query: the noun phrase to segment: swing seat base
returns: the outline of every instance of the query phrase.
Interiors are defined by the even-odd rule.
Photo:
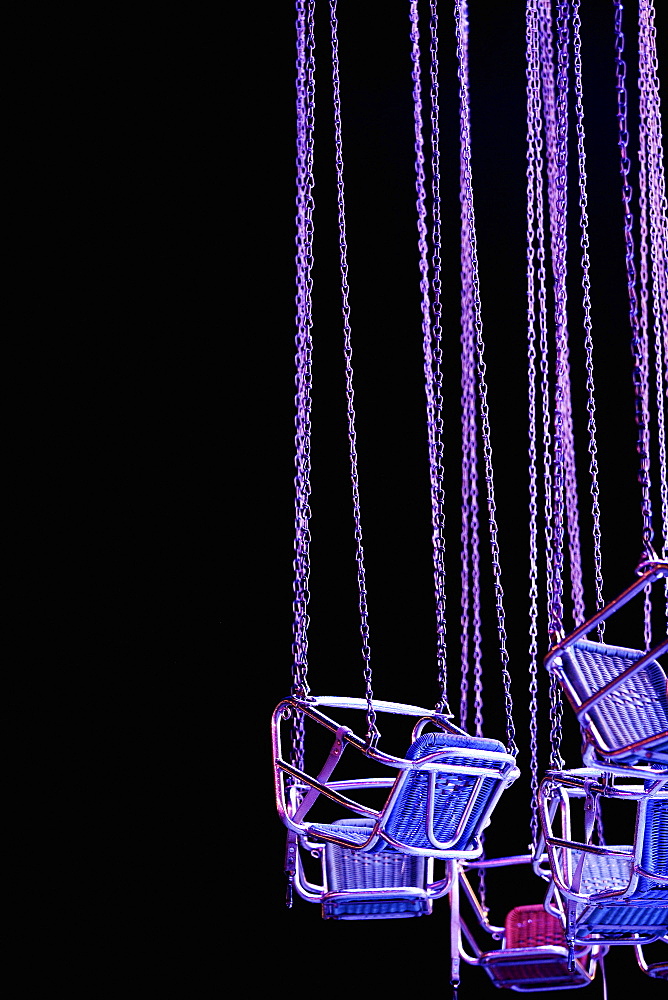
[[[480,963],[497,987],[529,992],[584,987],[592,981],[593,973],[589,974],[577,956],[573,971],[568,970],[568,950],[560,921],[546,911],[541,904],[531,904],[516,907],[508,913],[505,924],[505,948],[481,955]]]
[[[530,992],[577,988],[589,985],[593,979],[577,959],[573,972],[568,971],[568,948],[551,945],[544,945],[533,948],[504,949],[482,955],[479,963],[485,970],[495,986],[521,992]]]
[[[430,915],[432,911],[432,905],[425,892],[414,889],[407,889],[403,895],[397,890],[384,890],[375,895],[367,891],[335,893],[326,893],[322,901],[322,919],[347,920],[401,919]]]
[[[426,858],[406,855],[393,850],[362,852],[329,843],[325,845],[324,862],[328,891],[322,896],[322,915],[324,919],[349,920],[394,919],[429,915],[432,911],[432,902],[426,891]],[[373,826],[373,821],[363,820],[341,821],[336,825],[348,830],[359,828],[368,835]]]

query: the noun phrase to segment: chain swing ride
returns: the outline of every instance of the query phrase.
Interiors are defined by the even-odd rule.
[[[497,531],[473,201],[468,73],[468,13],[466,0],[454,2],[460,109],[462,443],[461,610],[462,701],[457,726],[448,702],[446,660],[443,406],[437,1],[430,1],[431,200],[426,192],[418,0],[407,2],[411,46],[418,238],[436,620],[436,672],[440,696],[433,710],[374,698],[357,455],[346,234],[337,0],[329,1],[347,420],[365,698],[312,695],[308,683],[310,527],[314,99],[315,87],[315,0],[297,0],[297,253],[295,581],[292,690],[272,714],[276,810],[287,831],[285,863],[288,906],[295,896],[320,904],[323,918],[342,920],[396,919],[432,914],[434,900],[449,897],[452,985],[457,992],[461,961],[482,967],[496,986],[527,992],[581,987],[591,983],[611,946],[626,946],[646,976],[668,978],[668,963],[648,958],[650,945],[668,941],[668,683],[659,659],[668,649],[667,481],[664,404],[668,365],[668,235],[653,0],[639,0],[639,247],[633,245],[622,2],[612,0],[627,277],[642,514],[642,551],[634,582],[615,599],[604,604],[596,437],[579,0],[526,0],[527,149],[527,264],[530,494],[528,522],[530,543],[531,853],[489,860],[483,842],[500,798],[519,776]],[[574,95],[587,394],[596,612],[586,619],[580,545],[566,286],[568,158],[571,79]],[[482,679],[478,489],[479,441],[486,489],[492,576],[506,723],[506,743],[482,735]],[[549,651],[550,769],[540,778],[538,764],[538,584],[539,427],[541,420]],[[527,864],[547,887],[543,904],[514,906],[502,927],[490,924],[485,899],[485,870]],[[627,608],[644,600],[642,649],[604,643],[605,622],[614,617],[628,630]],[[562,694],[573,710],[582,735],[582,767],[568,768],[561,754]],[[617,807],[635,809],[632,843],[607,845],[603,825]],[[658,456],[664,558],[655,553],[650,458]],[[381,718],[407,725],[404,745],[392,754],[381,748]],[[481,929],[502,945],[482,949],[460,910],[465,900]],[[470,661],[475,671],[475,736],[468,733],[466,697]],[[565,566],[570,570],[574,630],[563,630]],[[479,870],[478,895],[467,874],[471,867]],[[354,721],[365,715],[366,733],[360,736]],[[655,594],[666,592],[660,616]]]

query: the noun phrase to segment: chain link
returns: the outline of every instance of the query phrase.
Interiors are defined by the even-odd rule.
[[[529,481],[529,549],[530,559],[529,582],[530,619],[529,628],[530,785],[531,789],[530,821],[531,851],[536,848],[538,837],[538,555],[537,536],[538,502],[536,380],[536,271],[537,237],[535,208],[538,195],[538,182],[542,172],[542,155],[540,131],[541,98],[540,91],[538,22],[536,0],[528,0],[526,10],[527,142],[527,299],[528,367]]]
[[[310,491],[312,315],[313,211],[314,51],[314,0],[296,0],[297,62],[297,178],[296,255],[297,277],[296,349],[295,484],[295,550],[294,569],[292,694],[298,697],[307,697],[309,579],[310,573]],[[302,769],[304,760],[304,731],[303,716],[296,712],[292,725],[292,759],[295,766]]]
[[[471,168],[470,115],[468,85],[464,55],[466,24],[466,5],[460,0],[456,0],[455,9],[457,40],[458,73],[460,84],[460,134],[464,152],[464,197],[467,213],[470,270],[473,289],[476,341],[476,353],[485,475],[487,486],[488,509],[498,630],[506,715],[507,744],[510,753],[517,754],[510,687],[510,681],[501,577],[492,466],[492,453],[486,380],[486,367],[483,354],[482,326]]]
[[[582,77],[580,0],[574,0],[573,11],[575,101],[578,159],[580,222],[581,231],[583,300],[586,362],[586,381],[590,464],[589,468],[591,480],[590,490],[592,501],[592,529],[593,533],[596,606],[598,611],[604,606],[603,587],[597,445],[594,379],[592,326],[591,313],[587,186]],[[605,623],[600,623],[597,632],[599,641],[603,641]],[[584,611],[583,618],[575,621],[577,626],[584,620]]]
[[[362,640],[362,655],[364,663],[365,693],[367,704],[367,742],[369,746],[375,745],[380,737],[373,702],[371,655],[369,640],[368,609],[359,492],[359,480],[356,444],[356,423],[355,419],[350,316],[343,166],[337,8],[337,0],[330,0],[330,10],[336,163],[337,193],[344,342],[348,431],[354,519],[361,636]]]
[[[620,158],[620,169],[622,177],[622,197],[624,212],[625,255],[631,329],[631,347],[633,358],[633,382],[635,402],[635,418],[638,429],[637,450],[640,457],[638,480],[641,487],[643,558],[653,558],[652,542],[653,538],[651,497],[650,492],[650,458],[648,449],[649,417],[646,406],[647,396],[645,386],[642,339],[638,311],[638,302],[636,288],[636,270],[634,257],[633,218],[631,210],[632,189],[629,183],[630,167],[627,113],[626,64],[623,57],[625,43],[622,20],[623,5],[621,0],[614,0],[615,15],[616,84],[617,92]]]
[[[434,246],[435,260],[438,265],[439,293],[436,316],[439,321],[436,357],[432,347],[431,309],[426,216],[427,218],[423,144],[423,110],[421,92],[420,40],[417,0],[412,0],[410,7],[415,148],[416,193],[420,279],[425,385],[427,408],[428,451],[429,457],[436,616],[438,676],[441,691],[437,709],[447,715],[451,715],[446,693],[447,679],[446,649],[443,496],[442,414],[440,330],[440,214],[438,155],[438,129],[434,133],[433,123],[438,115],[438,92],[434,87],[438,72],[436,6],[432,6],[431,28],[432,130],[432,183],[435,187],[433,205],[436,240]]]

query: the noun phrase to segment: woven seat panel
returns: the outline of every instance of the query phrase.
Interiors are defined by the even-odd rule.
[[[666,694],[666,676],[657,661],[652,660],[589,710],[588,714],[597,730],[601,741],[600,752],[620,752],[632,743],[659,735],[668,730],[668,698]],[[583,640],[579,640],[562,652],[563,665],[560,669],[584,701],[640,658],[644,654],[636,650]],[[668,738],[652,746],[656,750],[668,750]],[[630,758],[639,759],[633,752],[629,751]]]
[[[368,899],[358,898],[324,899],[322,905],[322,914],[324,919],[355,920],[384,919],[416,917],[431,914],[431,903],[423,896],[417,896],[408,898]]]
[[[423,849],[432,847],[426,832],[429,773],[416,771],[409,774],[386,826],[387,833],[407,845]],[[463,757],[448,755],[446,751],[436,759],[437,763],[453,766],[478,766],[486,768],[492,775],[502,774],[502,764],[492,763],[475,756],[475,749],[505,753],[505,748],[499,741],[474,737],[440,733],[427,733],[418,738],[406,754],[407,759],[418,760],[441,749],[464,748],[471,751],[470,756]],[[451,840],[466,809],[477,780],[474,775],[437,774],[434,813],[434,833],[442,843]],[[471,848],[479,819],[496,786],[496,778],[484,778],[473,809],[453,849],[467,850]]]
[[[603,856],[586,853],[580,885],[580,892],[589,895],[609,890],[618,890],[623,889],[629,884],[632,874],[632,864],[631,860],[614,856]],[[574,849],[571,853],[573,872],[579,862],[582,852]],[[610,850],[631,852],[633,847],[626,845],[610,846]]]
[[[325,861],[328,889],[335,892],[353,889],[423,887],[425,876],[425,858],[418,856],[408,856],[393,850],[386,850],[375,853],[359,851],[328,843],[325,849]]]
[[[345,840],[352,846],[360,846],[367,841],[374,826],[374,820],[361,818],[359,819],[345,819],[329,824],[312,824],[309,828],[309,835],[315,837],[320,836],[324,838],[333,835]]]
[[[645,833],[643,841],[641,856],[641,867],[662,879],[659,883],[640,877],[638,885],[639,891],[648,890],[655,888],[668,888],[668,799],[648,801],[645,816]]]
[[[577,914],[578,926],[587,929],[589,933],[605,933],[612,934],[623,931],[625,934],[652,931],[659,935],[665,932],[668,927],[668,896],[661,905],[639,905],[635,898],[632,905],[622,901],[614,904],[594,905],[587,913],[579,906]]]
[[[530,948],[547,945],[562,947],[566,946],[565,938],[561,923],[555,916],[547,913],[541,904],[514,907],[506,917],[505,929],[506,935],[506,947],[510,949],[517,948]]]

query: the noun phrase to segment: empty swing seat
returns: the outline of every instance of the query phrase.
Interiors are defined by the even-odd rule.
[[[426,873],[428,858],[406,855],[391,849],[373,852],[361,852],[332,843],[326,843],[324,850],[325,891],[322,897],[322,915],[324,919],[356,920],[410,918],[430,914],[432,910],[432,901],[426,890]],[[335,825],[367,840],[373,829],[374,820],[360,819],[344,819]]]
[[[587,639],[588,634],[635,597],[646,592],[654,583],[668,577],[668,562],[656,559],[643,565],[645,569],[633,584],[552,648],[545,658],[545,666],[557,679],[576,714],[585,738],[584,763],[588,766],[611,764],[628,767],[649,763],[663,768],[668,764],[668,702],[667,677],[657,658],[668,650],[668,639],[664,639],[649,652]]]
[[[642,783],[618,785],[595,779],[593,771],[554,772],[542,780],[539,792],[540,818],[552,876],[551,893],[555,891],[561,900],[561,908],[568,939],[578,944],[639,944],[661,940],[668,932],[668,794],[665,773],[650,779],[648,769],[638,769],[635,773],[643,777]],[[592,844],[573,841],[569,833],[571,826],[571,801],[579,801],[587,808],[588,796],[591,804],[590,813],[595,811],[597,796],[611,800],[608,809],[615,810],[614,799],[636,801],[635,835],[633,845]],[[562,837],[555,836],[551,827],[555,795],[562,801]]]
[[[480,954],[479,962],[495,985],[519,992],[531,992],[583,987],[592,981],[594,973],[593,967],[588,971],[581,960],[586,951],[576,958],[573,969],[569,970],[567,943],[561,923],[556,917],[546,912],[542,903],[514,907],[506,917],[503,948]]]
[[[668,763],[668,696],[666,688],[666,674],[656,658],[668,645],[663,642],[657,649],[656,655],[646,654],[637,650],[579,638],[570,644],[562,643],[546,657],[546,665],[557,677],[577,715],[595,759],[631,766],[647,762]],[[626,670],[626,676],[619,683],[613,684]],[[636,669],[632,669],[641,659],[643,663]]]
[[[380,836],[367,851],[384,851],[390,848],[426,856],[475,857],[481,852],[480,834],[489,821],[489,816],[500,794],[517,772],[513,760],[498,740],[447,733],[424,733],[415,740],[406,754],[406,761],[422,761],[422,766],[402,771],[376,828]],[[370,840],[369,827],[341,823],[327,824],[309,824],[309,837],[335,842],[342,847],[360,848]],[[483,756],[492,753],[494,758]]]

